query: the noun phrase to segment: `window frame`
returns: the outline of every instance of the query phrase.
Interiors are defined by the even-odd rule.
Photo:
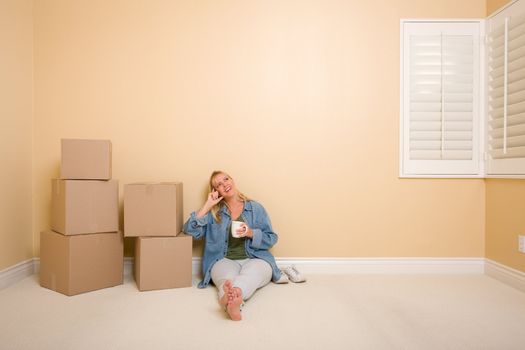
[[[400,108],[399,149],[399,178],[485,178],[485,139],[486,110],[487,100],[485,95],[486,79],[486,70],[485,27],[486,19],[482,18],[477,18],[473,19],[400,19]],[[477,168],[478,172],[474,174],[470,173],[458,174],[421,174],[407,173],[405,170],[405,150],[407,138],[406,137],[406,123],[409,122],[405,115],[406,106],[405,101],[406,97],[405,92],[405,62],[404,58],[405,52],[405,25],[411,23],[434,23],[438,24],[453,23],[473,23],[478,24],[479,28],[479,86],[477,86],[479,92],[478,109],[478,134],[477,136],[478,144],[473,146],[472,151],[477,153],[477,159],[478,163]]]

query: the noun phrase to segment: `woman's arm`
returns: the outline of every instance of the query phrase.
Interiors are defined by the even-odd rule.
[[[267,250],[277,243],[278,239],[278,235],[273,231],[270,219],[265,209],[261,205],[257,203],[253,203],[254,217],[254,228],[250,228],[251,234],[251,239],[250,246],[254,249],[260,249]]]
[[[223,199],[223,197],[220,197],[218,192],[216,191],[212,191],[212,192],[208,194],[207,200],[201,209],[197,212],[196,213],[197,218],[201,218],[205,216],[211,209]]]
[[[200,218],[198,217],[197,212],[192,212],[189,218],[184,225],[183,230],[186,233],[192,236],[196,239],[200,239],[204,237],[206,233],[206,229],[208,222],[208,217],[207,215]]]
[[[199,211],[193,212],[188,220],[185,224],[183,228],[184,232],[192,236],[196,239],[199,239],[205,236],[206,232],[206,227],[209,220],[211,220],[209,213],[213,206],[220,202],[224,198],[219,196],[218,191],[212,191],[208,196],[206,201],[203,206]]]

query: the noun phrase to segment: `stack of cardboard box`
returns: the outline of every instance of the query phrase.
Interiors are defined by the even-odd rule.
[[[111,142],[107,140],[91,140],[63,139],[60,179],[52,179],[52,214],[51,231],[41,231],[40,285],[67,295],[74,295],[117,285],[123,284],[123,236],[118,230],[118,180],[111,180]]]
[[[136,237],[134,274],[138,289],[142,291],[184,287],[190,287],[192,283],[192,237],[182,233],[183,215],[183,187],[181,182],[169,182],[165,183],[137,183],[124,185],[124,236],[129,237]]]

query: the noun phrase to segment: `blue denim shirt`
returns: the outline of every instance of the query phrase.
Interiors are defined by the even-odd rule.
[[[210,211],[202,218],[198,219],[194,211],[183,227],[183,231],[197,239],[205,238],[205,244],[202,262],[202,269],[204,278],[198,285],[199,288],[204,288],[210,283],[212,266],[218,261],[225,257],[228,247],[229,233],[228,229],[232,220],[229,211],[223,206],[220,212],[222,222],[218,223],[215,219]],[[247,224],[253,230],[253,237],[245,240],[246,252],[250,258],[256,258],[263,259],[271,265],[272,269],[272,280],[275,281],[279,279],[281,275],[281,270],[277,267],[274,256],[268,251],[278,240],[277,234],[273,231],[269,217],[262,205],[254,201],[247,201],[241,214]]]

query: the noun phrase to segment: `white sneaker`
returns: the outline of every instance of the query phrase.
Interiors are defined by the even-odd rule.
[[[294,265],[292,265],[286,267],[280,270],[282,271],[288,276],[289,280],[295,283],[299,283],[307,281],[306,280],[306,278],[302,275],[300,273]]]
[[[273,283],[280,284],[284,284],[289,283],[289,280],[287,275],[281,270],[282,274],[281,272],[281,278],[280,276],[279,280],[278,280]]]

